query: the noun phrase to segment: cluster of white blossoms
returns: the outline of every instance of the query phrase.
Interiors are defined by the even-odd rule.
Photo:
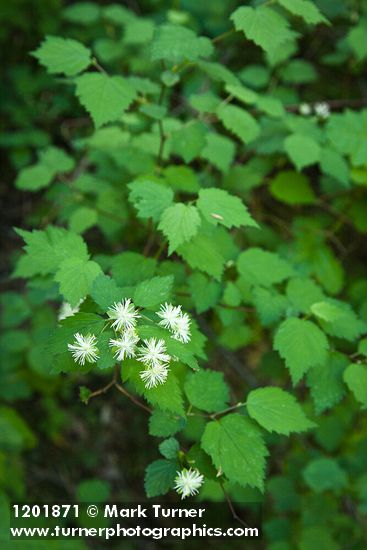
[[[144,365],[144,369],[140,372],[140,376],[144,383],[146,388],[150,389],[160,384],[164,384],[168,375],[170,361],[176,359],[167,353],[165,340],[154,338],[144,339],[142,344],[138,346],[140,339],[136,330],[137,321],[141,316],[131,300],[128,298],[114,304],[107,311],[107,316],[112,321],[111,325],[117,335],[109,340],[109,344],[117,361],[135,358]],[[190,341],[190,318],[187,313],[183,313],[180,306],[165,303],[156,313],[161,320],[157,323],[171,332],[173,338],[181,342],[186,343]],[[74,336],[75,340],[72,344],[68,344],[68,348],[76,362],[82,365],[86,362],[93,363],[99,359],[96,336],[92,334],[85,336],[77,332]]]
[[[300,114],[304,116],[308,116],[313,113],[321,119],[326,120],[330,115],[330,108],[327,102],[320,102],[313,105],[313,106],[307,103],[304,103],[299,106],[299,110]]]
[[[176,475],[174,488],[179,495],[180,493],[182,500],[188,496],[192,496],[198,494],[198,490],[203,482],[204,478],[197,469],[184,469],[180,472],[177,472],[177,477]]]

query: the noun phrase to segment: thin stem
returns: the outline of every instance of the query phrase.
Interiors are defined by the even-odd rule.
[[[236,32],[236,31],[234,28],[224,32],[216,37],[215,36],[212,40],[212,43],[215,44],[230,36]]]
[[[92,62],[92,63],[97,69],[97,70],[103,74],[107,75],[108,74],[106,70],[101,66],[95,57],[93,57]]]
[[[214,419],[219,416],[227,413],[240,408],[246,406],[246,403],[243,403],[241,402],[229,407],[223,410],[222,410],[210,415],[210,419]]]
[[[141,408],[147,412],[151,414],[152,413],[152,409],[151,409],[137,399],[124,388],[124,387],[117,383],[113,384],[115,385],[116,389],[126,396],[126,397],[136,405]]]
[[[244,526],[248,528],[249,526],[243,519],[239,517],[227,492],[224,487],[223,482],[222,480],[219,480],[220,485],[223,493],[227,502],[229,508],[233,518],[237,521]]]
[[[90,400],[91,399],[102,394],[106,393],[109,389],[115,385],[115,381],[113,380],[103,387],[90,393],[88,397],[86,398],[85,403],[88,404]]]

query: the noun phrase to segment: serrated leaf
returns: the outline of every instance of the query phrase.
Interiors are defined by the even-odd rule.
[[[274,347],[285,361],[286,365],[290,372],[293,384],[297,383],[310,368],[324,364],[327,359],[327,351],[329,347],[328,341],[325,335],[313,322],[293,317],[282,322],[278,329],[274,339]]]
[[[274,431],[281,434],[288,435],[292,432],[303,432],[315,426],[315,424],[306,417],[300,405],[297,401],[294,396],[285,391],[280,388],[274,387],[267,387],[253,390],[248,394],[246,403],[249,415],[268,431]]]
[[[170,143],[172,152],[180,156],[187,163],[189,163],[199,156],[205,146],[207,129],[201,122],[195,122],[183,126],[182,128],[172,133]]]
[[[93,281],[91,289],[90,294],[94,301],[105,311],[116,302],[118,302],[127,297],[124,289],[118,287],[115,282],[112,278],[102,273],[100,273]]]
[[[284,144],[285,150],[295,166],[296,166],[298,170],[302,170],[305,167],[319,162],[321,153],[321,149],[319,144],[315,140],[308,136],[300,134],[292,134],[285,139]]]
[[[175,434],[183,428],[185,422],[184,419],[172,413],[158,409],[155,409],[149,419],[149,434],[153,436],[162,437],[166,437],[171,436]]]
[[[281,5],[290,12],[295,15],[302,17],[306,23],[313,24],[324,23],[328,23],[328,21],[323,15],[320,11],[318,7],[311,1],[307,0],[278,0]]]
[[[82,237],[64,229],[59,227],[49,226],[45,231],[37,230],[30,232],[22,230],[18,230],[18,234],[25,240],[26,246],[24,247],[26,254],[22,256],[18,262],[14,275],[17,277],[31,277],[38,274],[44,275],[55,272],[63,261],[72,258],[76,258],[87,261],[89,257],[86,245]]]
[[[249,485],[252,487],[256,487],[263,491],[264,487],[264,480],[265,458],[268,454],[260,432],[252,422],[238,414],[230,414],[218,420],[208,423],[201,440],[201,447],[210,455],[215,466],[219,471],[223,472],[230,481],[236,482],[243,486]]]
[[[159,219],[164,210],[170,206],[173,200],[174,193],[171,188],[166,185],[147,179],[139,179],[130,183],[128,186],[130,190],[129,199],[134,205],[138,212],[138,217],[145,219],[152,218],[156,223]]]
[[[254,8],[242,6],[232,13],[231,18],[237,31],[243,31],[246,37],[254,42],[259,46],[266,51],[270,51],[276,48],[283,43],[293,39],[295,33],[289,29],[289,24],[287,20],[271,8],[266,6],[262,6]]]
[[[172,437],[168,439],[167,439],[161,443],[160,442],[159,449],[160,452],[165,458],[170,459],[174,459],[178,456],[177,455],[180,448],[179,442],[174,438]]]
[[[78,312],[78,313],[65,319],[60,322],[60,326],[55,330],[47,342],[47,347],[52,354],[60,354],[67,351],[67,345],[73,341],[75,333],[79,332],[85,335],[89,333],[93,334],[97,336],[102,330],[105,324],[105,319],[98,315],[91,313]]]
[[[151,278],[155,274],[157,263],[155,259],[151,258],[147,258],[142,255],[135,252],[122,252],[122,253],[115,255],[112,262],[111,271],[113,277],[118,285],[126,287],[125,286],[135,285],[144,280]]]
[[[337,492],[347,484],[347,477],[345,472],[339,465],[336,460],[329,458],[317,458],[308,463],[308,464],[303,471],[303,476],[307,484],[314,492],[319,493],[330,489]]]
[[[306,313],[310,313],[312,304],[321,301],[324,297],[323,290],[311,279],[298,277],[300,278],[293,278],[287,283],[286,294],[288,299],[297,312]]]
[[[125,111],[131,104],[136,96],[136,91],[127,80],[120,76],[109,76],[105,74],[95,73],[87,73],[75,79],[76,87],[76,93],[81,103],[92,116],[95,126],[98,128],[104,124],[115,121],[120,119]]]
[[[284,317],[289,304],[285,296],[271,289],[264,288],[260,286],[256,286],[252,291],[253,299],[256,309],[262,323],[266,326],[280,320],[283,315]]]
[[[192,239],[197,234],[201,221],[197,210],[194,206],[181,203],[176,203],[176,204],[167,208],[163,213],[158,228],[162,231],[169,241],[169,254],[172,254],[181,244]]]
[[[86,207],[80,207],[75,210],[71,215],[69,219],[69,224],[70,230],[76,233],[83,233],[87,230],[97,224],[98,219],[98,215],[96,210],[92,208]]]
[[[47,71],[52,74],[57,73],[62,73],[68,76],[73,76],[79,73],[88,67],[91,62],[91,51],[79,42],[73,39],[66,39],[61,37],[51,36],[47,36],[38,49],[31,54],[37,58],[42,65],[46,67]]]
[[[260,135],[260,128],[255,118],[243,109],[233,105],[222,105],[217,110],[217,115],[219,119],[227,129],[235,135],[245,144],[253,141]]]
[[[169,301],[174,280],[173,276],[171,275],[164,277],[155,277],[142,282],[138,284],[135,290],[133,299],[135,304],[141,307],[148,308],[157,307],[164,302]]]
[[[207,235],[199,232],[190,242],[180,246],[177,252],[192,268],[200,270],[204,272],[218,280],[220,280],[224,269],[225,259],[220,248],[213,238]]]
[[[340,301],[330,299],[314,303],[311,307],[311,311],[320,321],[320,323],[325,331],[332,336],[343,338],[352,342],[367,330],[367,325],[360,320],[348,304]]]
[[[80,300],[86,297],[90,293],[93,282],[102,271],[100,267],[96,262],[83,260],[78,258],[69,258],[61,263],[54,279],[60,284],[60,291],[63,295],[66,301],[70,303],[73,308],[78,304]]]
[[[355,363],[349,365],[345,371],[343,376],[344,380],[347,385],[349,389],[354,395],[357,401],[359,401],[365,407],[367,407],[367,369],[365,365]]]
[[[221,287],[219,283],[208,279],[203,273],[193,273],[189,278],[189,285],[192,298],[195,308],[198,313],[202,313],[213,307],[219,300],[221,292]]]
[[[173,486],[175,478],[177,474],[178,466],[177,462],[168,460],[161,459],[153,462],[146,468],[144,483],[146,493],[149,498],[166,494]]]
[[[229,389],[223,378],[223,374],[212,370],[206,369],[188,375],[184,386],[185,392],[192,406],[207,412],[216,412],[226,408],[228,406],[229,396]]]
[[[210,188],[200,190],[197,206],[205,218],[211,223],[215,225],[218,223],[223,225],[228,228],[243,226],[258,227],[257,223],[252,218],[243,202],[237,197],[229,194],[228,192],[222,189]]]
[[[206,144],[204,148],[201,152],[201,157],[209,162],[221,171],[225,173],[227,172],[234,159],[235,153],[235,146],[232,140],[231,140],[226,137],[219,134],[209,133],[206,138]]]
[[[206,57],[210,56],[214,49],[210,39],[206,37],[199,37],[190,29],[179,25],[169,24],[164,24],[157,28],[154,34],[152,45],[152,60],[163,60],[170,61],[174,63],[178,63],[185,60],[191,61],[195,61],[201,57]]]
[[[240,254],[237,261],[237,266],[240,274],[250,283],[256,285],[261,285],[267,287],[281,282],[290,277],[294,274],[293,268],[287,261],[282,259],[278,254],[254,247],[248,249]]]
[[[331,352],[327,360],[324,364],[314,367],[307,372],[307,384],[310,389],[311,396],[314,402],[316,413],[319,414],[331,408],[341,401],[345,393],[345,387],[343,383],[343,373],[348,364],[348,358],[339,352]]]

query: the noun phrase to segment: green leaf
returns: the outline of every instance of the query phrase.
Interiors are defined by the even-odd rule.
[[[86,245],[82,237],[62,228],[58,227],[49,226],[45,231],[37,230],[30,232],[22,230],[17,231],[20,236],[24,239],[26,244],[25,249],[26,255],[23,255],[18,262],[14,275],[17,277],[31,277],[38,274],[44,275],[55,272],[63,261],[72,258],[76,258],[82,260],[87,261],[89,257]]]
[[[345,472],[334,459],[328,458],[317,458],[308,463],[306,467],[303,471],[303,476],[308,486],[316,493],[321,493],[327,490],[331,490],[338,492],[347,485],[347,477]]]
[[[105,311],[116,302],[118,302],[127,297],[124,289],[118,287],[115,282],[112,278],[102,273],[100,273],[93,281],[91,289],[90,294],[94,301]]]
[[[264,288],[260,286],[256,286],[252,291],[254,303],[258,314],[262,323],[267,326],[275,322],[279,321],[282,316],[285,316],[286,311],[289,304],[286,297],[270,289]]]
[[[272,181],[270,187],[270,191],[273,196],[280,201],[290,205],[303,205],[314,204],[316,200],[316,197],[311,186],[310,185],[309,180],[305,175],[292,171],[284,171],[277,174],[275,178]]]
[[[187,163],[189,163],[198,157],[199,157],[206,143],[206,135],[207,131],[205,126],[200,122],[194,122],[183,126],[183,127],[173,133],[170,140],[172,152],[180,156]]]
[[[246,402],[249,415],[268,431],[274,431],[281,434],[288,435],[292,432],[300,432],[305,431],[315,426],[305,415],[300,405],[297,401],[294,396],[279,388],[275,387],[258,388],[250,392]]]
[[[227,129],[235,135],[245,144],[253,141],[260,135],[260,128],[255,118],[243,109],[233,105],[222,105],[217,110],[217,115],[219,119]]]
[[[258,227],[257,223],[252,218],[243,202],[238,197],[231,195],[223,189],[210,188],[200,190],[197,206],[203,215],[210,223],[215,224],[219,223],[228,228],[243,226]]]
[[[68,76],[74,76],[87,68],[91,62],[91,51],[78,41],[54,36],[47,36],[41,44],[39,48],[32,53],[47,70],[50,74],[58,73],[62,73]]]
[[[293,278],[287,283],[286,294],[288,299],[294,308],[296,312],[306,313],[307,314],[311,312],[311,307],[314,303],[318,302],[324,298],[323,290],[311,279],[298,277],[297,278]]]
[[[189,240],[197,234],[201,221],[196,207],[190,205],[186,205],[182,203],[177,203],[169,207],[163,212],[158,228],[162,231],[169,241],[169,255],[173,253],[180,245]]]
[[[339,352],[331,352],[325,364],[321,364],[311,369],[307,372],[307,384],[310,389],[311,396],[314,402],[316,413],[320,414],[326,410],[331,408],[340,402],[345,393],[345,387],[343,383],[343,373],[348,364],[348,358]]]
[[[325,335],[313,322],[293,317],[286,320],[280,325],[274,339],[274,347],[285,361],[286,365],[290,372],[293,384],[296,384],[310,368],[324,364],[327,358],[327,351],[329,346],[328,341]]]
[[[201,57],[209,57],[212,53],[214,49],[210,39],[205,37],[199,37],[190,29],[179,25],[165,24],[157,28],[155,32],[152,44],[152,60],[163,60],[170,61],[174,63],[179,63],[184,60],[195,61]]]
[[[174,459],[176,458],[180,448],[179,443],[175,438],[172,437],[168,439],[159,444],[159,450],[164,457],[168,459]]]
[[[85,335],[89,333],[93,334],[97,336],[103,330],[105,323],[105,319],[98,315],[91,313],[80,312],[61,321],[59,327],[53,332],[52,336],[48,339],[47,346],[49,350],[52,354],[60,354],[66,351],[69,355],[67,345],[74,340],[74,334],[79,332]]]
[[[259,46],[266,51],[270,51],[276,48],[283,43],[293,39],[295,33],[289,29],[289,25],[287,20],[271,8],[266,6],[262,6],[255,8],[242,6],[232,13],[231,18],[237,31],[243,31],[245,35],[248,39],[253,41]]]
[[[213,307],[219,300],[221,292],[221,287],[219,283],[213,280],[209,280],[204,274],[198,272],[192,274],[189,278],[189,285],[192,298],[195,308],[198,313],[202,313]]]
[[[359,319],[349,305],[350,304],[335,300],[330,299],[314,303],[311,307],[311,312],[319,319],[323,329],[332,336],[343,338],[352,342],[367,330],[367,325]]]
[[[189,374],[186,379],[184,387],[188,399],[192,406],[210,413],[219,411],[226,408],[228,406],[229,398],[229,389],[223,378],[223,373],[207,369],[198,372]]]
[[[173,275],[170,275],[165,277],[155,277],[139,283],[135,290],[133,300],[136,305],[146,308],[152,308],[157,307],[164,302],[169,301],[170,299],[172,289],[174,280]]]
[[[361,364],[355,363],[348,366],[344,373],[343,377],[345,382],[350,390],[354,395],[357,401],[359,401],[364,407],[364,409],[367,405],[367,367]]]
[[[305,22],[309,24],[328,23],[328,21],[323,15],[320,11],[318,7],[311,1],[307,0],[278,0],[281,5],[291,13],[304,19]]]
[[[189,242],[180,246],[177,252],[193,269],[197,269],[204,272],[218,280],[220,280],[223,272],[225,261],[220,245],[217,241],[206,234],[200,232]]]
[[[338,152],[331,148],[323,147],[321,152],[320,161],[320,166],[322,171],[326,174],[331,176],[341,183],[345,186],[349,186],[349,168],[348,164],[342,155]]]
[[[82,233],[97,224],[98,219],[98,215],[96,210],[88,207],[80,207],[75,210],[71,215],[69,219],[69,224],[70,230],[76,233]]]
[[[209,162],[221,171],[225,173],[227,172],[234,159],[235,153],[235,146],[233,141],[222,135],[213,133],[209,133],[206,138],[206,144],[200,156]]]
[[[18,189],[30,191],[38,191],[48,186],[51,182],[55,174],[54,170],[48,166],[41,164],[35,164],[35,165],[24,168],[19,172],[15,182],[15,185]]]
[[[85,1],[87,2],[78,2],[70,6],[66,7],[63,11],[63,16],[65,19],[74,23],[85,25],[89,25],[96,22],[100,16],[100,7],[95,3]]]
[[[282,259],[278,254],[254,247],[248,249],[240,254],[237,261],[237,265],[239,272],[245,279],[248,282],[255,285],[261,285],[267,287],[281,282],[290,277],[294,274],[293,268],[287,261]]]
[[[175,434],[183,428],[184,424],[184,419],[172,413],[158,409],[155,409],[149,419],[149,434],[153,436],[162,437],[166,437],[171,436]]]
[[[125,44],[133,45],[144,44],[151,42],[153,35],[155,26],[153,21],[139,17],[130,20],[128,24],[126,25],[123,40]]]
[[[115,337],[115,333],[111,330],[106,330],[99,335],[97,345],[99,353],[99,357],[96,363],[96,367],[101,370],[109,369],[115,366],[116,360],[113,354],[109,345],[110,339]]]
[[[89,295],[92,287],[92,284],[95,279],[102,271],[100,267],[96,262],[83,260],[78,258],[70,258],[61,263],[54,279],[60,284],[60,291],[64,297],[73,307],[77,305],[79,301]]]
[[[242,486],[250,485],[252,487],[256,487],[263,491],[264,485],[265,458],[268,454],[260,432],[249,420],[238,414],[230,414],[218,420],[208,423],[201,440],[201,446],[211,457],[215,466],[219,471],[224,473],[229,480],[238,483]]]
[[[153,180],[145,179],[138,179],[129,184],[128,186],[130,190],[129,199],[138,211],[138,216],[143,219],[147,219],[152,218],[156,223],[159,219],[164,210],[172,204],[174,194],[171,188]]]
[[[285,150],[295,166],[296,166],[298,170],[301,170],[305,167],[319,162],[321,153],[321,149],[319,145],[315,140],[308,136],[300,134],[292,134],[285,139],[284,144]]]
[[[94,123],[97,128],[107,123],[121,119],[122,115],[131,104],[135,98],[136,94],[135,90],[128,81],[119,76],[109,76],[105,74],[95,73],[88,73],[76,78],[76,93],[81,103],[92,116]]]
[[[178,466],[177,462],[168,460],[161,459],[153,462],[146,468],[144,483],[146,493],[149,498],[166,494],[173,486],[175,478],[177,474]]]

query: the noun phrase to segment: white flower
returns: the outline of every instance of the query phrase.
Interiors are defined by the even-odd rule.
[[[60,321],[65,319],[79,312],[80,308],[80,306],[83,302],[85,298],[82,298],[75,307],[73,307],[67,302],[63,302],[60,307],[58,315],[58,320]]]
[[[315,114],[322,119],[327,119],[330,115],[330,109],[328,104],[324,102],[322,102],[315,104],[314,107]]]
[[[302,103],[299,107],[299,111],[301,115],[305,116],[309,116],[311,114],[312,110],[310,105],[306,103]]]
[[[156,314],[162,319],[158,324],[164,327],[171,330],[175,330],[176,325],[182,313],[181,310],[181,306],[174,306],[171,304],[166,303],[162,305],[160,311]]]
[[[71,352],[75,362],[77,362],[82,365],[84,365],[86,361],[90,363],[95,363],[99,356],[98,353],[98,349],[96,345],[96,339],[95,335],[91,334],[84,336],[79,333],[74,334],[75,342],[72,344],[68,344],[68,348],[70,352]]]
[[[166,348],[165,343],[163,339],[156,340],[156,338],[152,338],[143,340],[144,346],[139,348],[139,354],[138,361],[141,361],[149,367],[157,367],[169,362],[171,358],[166,352]]]
[[[140,372],[140,377],[144,382],[147,389],[157,386],[159,384],[164,384],[167,378],[168,374],[168,366],[162,363],[155,364],[157,365],[147,367],[146,369]]]
[[[173,337],[174,338],[184,343],[188,343],[190,340],[190,318],[187,313],[186,313],[181,315],[181,316],[177,321],[174,332]]]
[[[109,344],[110,347],[116,348],[115,354],[114,356],[118,361],[122,361],[126,358],[131,358],[135,357],[136,351],[136,345],[139,340],[139,336],[137,334],[134,329],[129,328],[121,334],[120,338],[116,339],[110,339]]]
[[[182,500],[188,496],[196,495],[200,486],[202,485],[204,478],[197,469],[189,469],[184,469],[180,472],[177,472],[178,475],[175,479],[175,485],[174,487],[178,494],[182,495]]]
[[[125,328],[133,328],[136,324],[137,320],[140,316],[136,310],[134,305],[129,298],[118,303],[114,303],[112,307],[108,309],[107,314],[110,318],[115,320],[114,321],[111,326],[117,330],[121,330]]]
[[[187,313],[182,313],[181,306],[174,306],[171,304],[165,303],[157,313],[157,314],[162,320],[158,323],[165,328],[169,329],[173,334],[173,338],[185,343],[190,342],[190,319]]]

